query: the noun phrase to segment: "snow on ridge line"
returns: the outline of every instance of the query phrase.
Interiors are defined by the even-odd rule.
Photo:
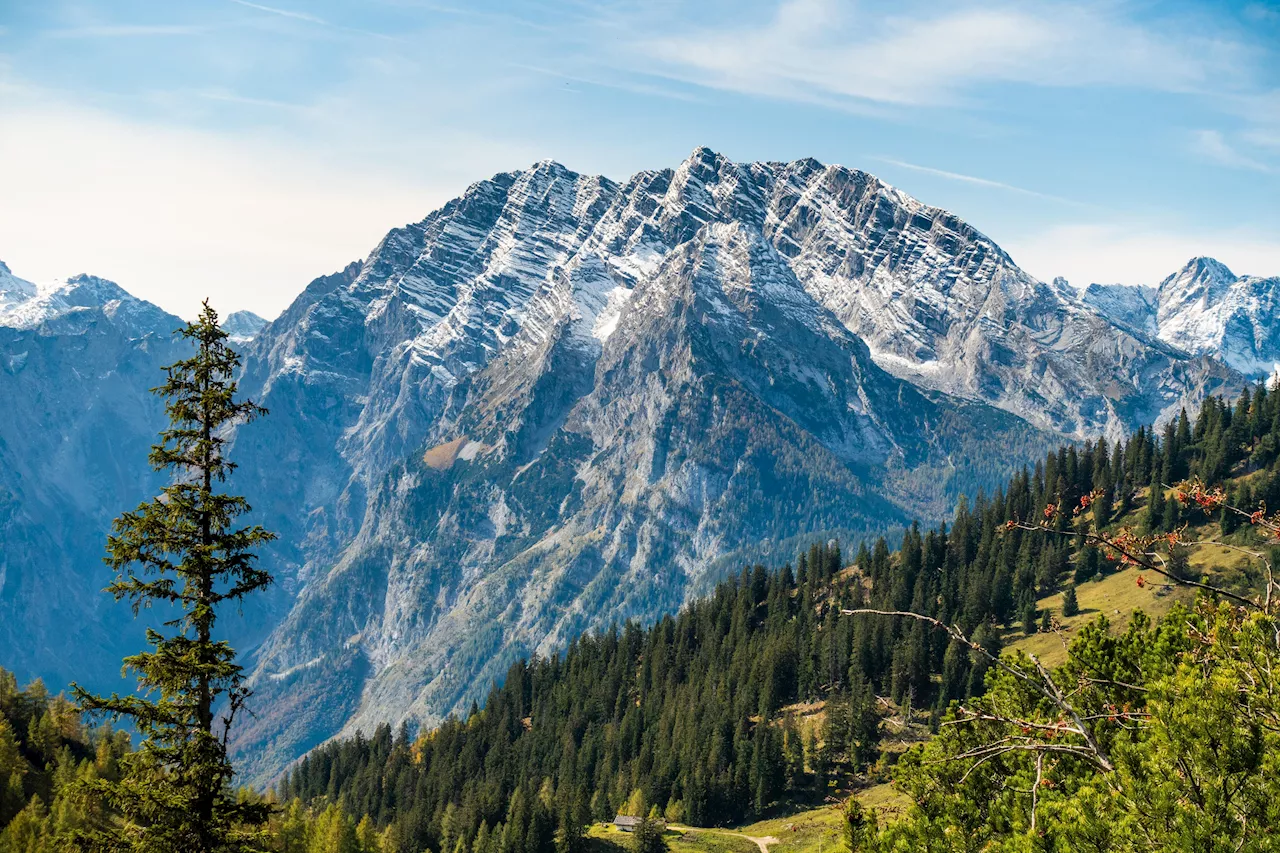
[[[1142,330],[1144,334],[1193,355],[1214,355],[1245,375],[1257,379],[1271,374],[1280,357],[1280,320],[1277,309],[1280,304],[1280,277],[1235,276],[1225,265],[1213,258],[1195,257],[1155,287],[1091,284],[1080,293],[1083,300],[1113,322]]]
[[[113,323],[122,324],[141,334],[154,332],[168,334],[183,321],[150,302],[133,295],[114,281],[96,276],[82,273],[63,279],[34,283],[14,275],[6,265],[0,275],[0,328],[31,329],[52,321],[82,312],[99,311]]]

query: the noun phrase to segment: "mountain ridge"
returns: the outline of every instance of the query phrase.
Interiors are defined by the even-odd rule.
[[[250,311],[244,310],[239,310],[226,315],[221,324],[222,328],[229,333],[231,341],[236,344],[243,345],[249,342],[267,325],[269,321]]]
[[[1212,258],[1195,257],[1154,287],[1090,284],[1081,297],[1110,318],[1195,355],[1214,354],[1236,370],[1254,380],[1269,379],[1280,366],[1280,325],[1273,322],[1280,308],[1280,276],[1237,276],[1224,264]]]
[[[240,389],[272,414],[231,436],[232,488],[250,496],[255,519],[282,535],[264,557],[279,580],[269,600],[232,637],[249,655],[259,712],[236,741],[254,779],[269,779],[292,758],[334,734],[386,720],[432,721],[466,704],[517,655],[550,651],[607,615],[648,620],[673,609],[741,556],[793,537],[837,530],[854,539],[945,514],[961,493],[997,487],[1018,463],[1061,436],[1113,435],[1244,380],[1211,356],[1185,354],[1140,328],[1120,323],[1060,282],[1042,283],[1022,272],[1002,248],[953,214],[923,204],[865,172],[806,160],[739,164],[701,147],[677,167],[640,172],[623,182],[576,173],[551,160],[479,182],[423,219],[389,231],[367,258],[311,282],[285,311],[245,341]],[[122,491],[105,497],[91,528],[134,503]],[[129,441],[140,446],[155,435],[133,419]],[[74,342],[71,326],[49,341]],[[122,466],[146,454],[121,450]],[[58,315],[90,319],[91,308]]]
[[[266,710],[238,746],[248,755],[263,756],[286,741],[293,746],[252,767],[269,778],[272,763],[335,732],[411,717],[428,722],[462,706],[517,654],[550,651],[605,611],[648,619],[682,601],[702,570],[737,547],[756,547],[742,531],[769,539],[833,524],[794,509],[815,499],[788,492],[803,481],[838,512],[884,506],[859,524],[863,532],[942,512],[957,493],[983,482],[983,472],[956,466],[979,432],[1015,450],[1049,438],[985,404],[1020,410],[1033,400],[1004,393],[1025,370],[1060,370],[1064,417],[1049,412],[1038,421],[1104,432],[1236,380],[1230,370],[1118,329],[1068,290],[1034,281],[987,238],[950,214],[921,205],[863,172],[806,162],[738,165],[699,148],[677,168],[638,173],[622,183],[580,175],[552,161],[480,182],[421,221],[389,232],[360,267],[301,307],[291,326],[278,322],[250,347],[246,375],[259,376],[255,348],[269,349],[276,369],[263,374],[263,402],[275,411],[332,410],[340,414],[337,442],[320,440],[327,503],[303,483],[291,505],[318,523],[300,536],[329,550],[300,556],[295,611],[256,652],[254,678]],[[975,349],[963,341],[1005,314],[1031,354],[990,384],[976,368],[958,376],[969,403],[912,387],[919,371],[890,371],[864,341],[869,329],[886,342],[904,328],[939,357],[968,356],[999,371],[1008,366],[987,332]],[[935,323],[893,297],[895,282],[917,288],[910,304],[964,297],[967,313]],[[255,438],[237,437],[248,463],[277,456],[265,422]],[[765,459],[815,459],[842,473],[830,482],[805,462],[775,474]],[[898,431],[885,420],[934,406],[946,415]],[[300,334],[322,319],[352,356],[331,371],[334,337]],[[943,287],[928,283],[950,251],[966,259]],[[846,366],[809,371],[806,359],[833,346]],[[787,495],[767,526],[751,519],[770,494]],[[871,280],[888,311],[847,295]],[[1129,392],[1081,384],[1087,375],[1128,382]],[[739,468],[754,468],[761,478],[738,498]],[[708,436],[736,449],[733,459],[706,453]],[[297,696],[328,699],[319,720]],[[833,376],[859,384],[846,399]],[[312,359],[323,391],[307,387]],[[884,313],[903,323],[869,325]]]
[[[100,591],[109,579],[101,561],[112,518],[154,493],[161,483],[146,463],[147,452],[164,420],[162,403],[147,390],[160,382],[162,367],[188,351],[169,335],[182,321],[105,280],[83,275],[49,285],[14,284],[6,266],[0,276],[0,398],[7,402],[0,410],[0,627],[0,648],[15,651],[14,665],[25,678],[42,675],[56,684],[78,680],[117,687],[123,637],[143,638],[127,608],[117,607]],[[23,299],[4,301],[4,292],[20,292]]]

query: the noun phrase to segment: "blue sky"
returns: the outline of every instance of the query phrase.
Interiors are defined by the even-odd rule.
[[[792,0],[780,3],[663,0],[583,2],[228,0],[82,2],[0,0],[0,256],[18,274],[37,281],[92,271],[184,315],[206,294],[227,310],[247,307],[272,317],[312,278],[365,255],[388,228],[420,218],[473,181],[550,156],[577,170],[622,178],[639,169],[675,165],[699,144],[738,160],[816,158],[868,170],[923,200],[952,210],[997,240],[1030,272],[1043,278],[1154,283],[1195,254],[1214,255],[1240,273],[1280,274],[1280,2],[892,3]]]

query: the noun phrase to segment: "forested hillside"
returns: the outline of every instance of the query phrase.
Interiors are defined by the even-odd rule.
[[[20,690],[12,673],[0,668],[0,853],[40,853],[57,849],[56,840],[83,822],[83,815],[69,794],[72,784],[79,779],[117,777],[117,761],[129,748],[129,736],[106,727],[89,730],[83,725],[79,709],[63,696],[52,696],[39,680]]]
[[[268,827],[273,849],[293,853],[562,853],[583,848],[585,826],[621,812],[659,815],[692,825],[723,825],[824,802],[890,774],[934,812],[914,812],[886,829],[854,812],[853,844],[940,844],[948,824],[993,841],[1026,822],[1027,806],[996,772],[1020,773],[995,761],[980,774],[947,777],[927,756],[958,755],[973,745],[949,724],[960,712],[1008,699],[1010,671],[924,621],[847,612],[862,608],[913,612],[951,626],[975,645],[997,653],[1004,640],[1044,630],[1053,622],[1039,601],[1117,570],[1103,541],[1120,522],[1166,536],[1188,522],[1247,543],[1252,519],[1229,508],[1280,502],[1280,396],[1257,387],[1232,405],[1209,399],[1193,421],[1183,416],[1158,436],[1144,429],[1123,443],[1067,446],[1017,476],[1003,490],[962,505],[951,524],[927,532],[912,526],[893,551],[883,539],[847,558],[835,541],[816,545],[779,570],[751,566],[681,612],[647,627],[631,623],[573,641],[561,655],[519,662],[468,717],[416,735],[382,726],[371,736],[325,744],[295,767],[272,794],[284,806]],[[67,832],[90,817],[70,792],[75,779],[110,778],[129,743],[125,734],[84,727],[74,706],[35,683],[21,691],[7,673],[0,681],[0,853],[62,851]],[[1105,665],[1126,690],[1092,696],[1093,710],[1129,721],[1147,684],[1171,674],[1198,615],[1177,607],[1163,623],[1135,619],[1122,640],[1111,641],[1105,625],[1081,631],[1066,669]],[[942,732],[923,752],[886,749],[883,720],[891,714]],[[1162,486],[1190,475],[1228,484],[1219,501],[1188,499],[1189,511]],[[1248,570],[1215,571],[1215,584],[1244,594],[1261,580]],[[972,806],[989,798],[1007,811],[1004,830],[992,829]],[[1083,789],[1087,773],[1057,770],[1063,796]],[[1178,571],[1193,572],[1170,545],[1169,564]]]
[[[1067,446],[1013,479],[1004,490],[961,507],[951,526],[923,532],[913,526],[893,554],[884,541],[860,549],[847,569],[836,545],[816,546],[792,565],[770,572],[758,566],[721,585],[712,596],[646,629],[632,624],[575,641],[558,657],[518,663],[481,709],[415,739],[384,727],[370,737],[329,744],[310,754],[280,785],[284,797],[340,805],[348,814],[367,814],[409,850],[540,853],[579,836],[584,824],[642,804],[674,820],[706,825],[742,821],[784,801],[818,800],[852,784],[876,757],[882,697],[899,707],[931,708],[935,727],[950,703],[983,693],[990,662],[921,621],[840,613],[857,606],[916,612],[955,626],[986,649],[996,650],[1008,625],[1033,634],[1046,619],[1036,600],[1116,567],[1087,535],[1135,514],[1145,532],[1173,532],[1188,513],[1162,486],[1193,474],[1214,482],[1232,474],[1230,501],[1246,507],[1280,498],[1275,468],[1280,441],[1280,396],[1261,387],[1245,393],[1234,406],[1210,398],[1192,423],[1185,415],[1157,434],[1141,429],[1124,444]],[[794,705],[825,701],[821,730],[802,735]],[[1246,571],[1221,580],[1242,590],[1255,581]],[[1009,521],[1048,518],[1042,529],[1022,529]],[[1230,534],[1235,516],[1224,512],[1223,527]]]

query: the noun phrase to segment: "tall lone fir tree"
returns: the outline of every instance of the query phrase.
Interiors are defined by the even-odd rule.
[[[107,589],[117,600],[129,599],[135,613],[156,603],[177,611],[164,633],[148,628],[147,637],[152,650],[125,658],[125,667],[138,675],[139,695],[100,697],[72,685],[83,710],[131,720],[141,736],[140,750],[128,756],[120,782],[97,780],[87,783],[86,795],[99,800],[113,817],[78,835],[77,847],[92,851],[219,853],[261,850],[269,805],[240,800],[231,786],[234,771],[227,755],[227,735],[250,693],[229,643],[213,638],[218,609],[268,585],[272,576],[256,566],[253,549],[275,537],[259,526],[236,526],[236,519],[251,510],[245,499],[215,489],[236,466],[223,456],[223,426],[251,421],[267,412],[249,400],[236,400],[239,355],[226,345],[227,334],[218,327],[217,314],[206,301],[198,320],[176,332],[196,344],[196,354],[166,368],[167,382],[152,391],[165,398],[170,424],[148,456],[153,469],[173,471],[174,481],[156,498],[117,518],[108,541],[106,562],[118,575]]]

